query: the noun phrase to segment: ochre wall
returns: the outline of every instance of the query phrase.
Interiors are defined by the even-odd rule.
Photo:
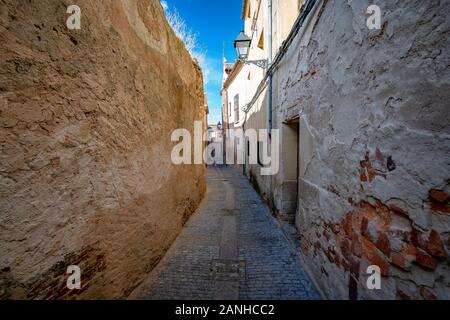
[[[76,1],[81,10],[81,30],[69,30],[66,25],[68,1],[34,0],[26,2],[7,0],[0,2],[0,159],[0,298],[124,298],[145,278],[166,251],[202,198],[205,189],[204,166],[174,166],[171,162],[171,132],[178,128],[193,129],[194,120],[204,121],[205,115],[202,72],[167,23],[158,0],[134,1]],[[82,273],[82,291],[68,292],[66,288],[67,265],[79,265]]]

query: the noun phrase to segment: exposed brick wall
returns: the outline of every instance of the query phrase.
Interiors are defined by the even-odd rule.
[[[450,216],[449,212],[450,176],[450,112],[448,107],[450,78],[449,25],[450,3],[443,1],[376,1],[382,12],[382,30],[367,29],[365,11],[371,2],[365,1],[324,1],[311,30],[304,33],[294,41],[275,75],[274,84],[274,127],[282,128],[286,111],[296,107],[300,117],[300,162],[299,199],[296,223],[302,239],[302,254],[326,297],[340,299],[450,299]],[[371,265],[379,265],[382,275],[382,290],[367,290],[367,267]],[[278,175],[270,182],[275,186],[281,184]]]
[[[2,290],[0,299],[23,298],[36,300],[37,299],[51,300],[60,299],[76,299],[101,278],[106,268],[106,262],[104,254],[97,249],[91,247],[87,247],[76,253],[73,252],[65,255],[63,259],[54,265],[43,274],[37,275],[26,283],[17,280],[11,272],[11,268],[4,268],[0,273],[0,279]],[[67,287],[67,281],[68,277],[67,270],[67,266],[78,265],[82,271],[81,278],[81,290],[69,290]]]
[[[414,282],[414,274],[410,272],[414,266],[418,266],[422,271],[433,272],[438,269],[445,270],[448,262],[448,255],[445,243],[441,238],[440,233],[434,229],[424,232],[415,227],[407,212],[394,205],[388,206],[376,199],[371,199],[372,204],[365,201],[354,205],[354,210],[346,214],[343,220],[339,223],[329,223],[318,229],[323,232],[316,231],[316,242],[308,245],[308,237],[303,238],[304,254],[308,256],[310,247],[314,247],[313,256],[317,257],[321,254],[327,257],[328,263],[334,264],[338,268],[342,268],[349,273],[349,299],[358,298],[358,288],[366,287],[365,278],[360,284],[360,274],[366,272],[361,266],[375,265],[379,266],[382,276],[386,277],[390,275],[391,268],[398,268],[406,279]],[[420,286],[420,297],[424,299],[438,296],[430,287]],[[399,288],[397,288],[396,297],[400,299],[417,298],[417,294],[410,296]],[[326,266],[322,266],[322,273],[329,278]]]

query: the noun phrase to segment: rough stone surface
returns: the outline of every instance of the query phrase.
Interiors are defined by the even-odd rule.
[[[182,232],[161,262],[154,270],[147,281],[130,296],[134,298],[145,299],[192,299],[196,300],[213,299],[299,300],[321,299],[317,290],[303,269],[295,252],[295,247],[287,240],[275,219],[271,215],[269,209],[239,170],[231,167],[209,167],[208,172],[208,192],[197,212],[191,218]],[[231,217],[236,220],[234,224],[227,223]]]
[[[448,254],[443,242],[450,231],[448,212],[450,168],[450,114],[448,106],[450,78],[449,1],[428,1],[378,1],[382,14],[382,29],[370,31],[366,26],[368,1],[325,1],[320,9],[308,43],[295,42],[282,67],[277,73],[277,80],[280,90],[277,97],[281,122],[283,109],[296,105],[313,138],[313,147],[307,163],[300,163],[299,202],[297,225],[306,243],[313,247],[317,231],[330,230],[332,224],[339,223],[349,233],[341,232],[328,239],[322,237],[319,241],[322,249],[337,243],[339,249],[333,259],[329,259],[329,252],[320,249],[305,256],[323,291],[329,293],[329,298],[376,299],[394,299],[408,296],[414,299],[450,299],[450,288],[444,279],[449,277]],[[377,264],[383,273],[381,290],[369,291],[365,284],[366,265]],[[346,270],[340,258],[350,265],[352,259],[361,260],[359,279]],[[317,265],[323,265],[332,276],[324,278]],[[352,243],[357,250],[350,254],[349,241],[362,243],[360,256],[358,243]],[[431,279],[428,284],[420,289],[423,278]],[[331,183],[337,192],[330,192],[328,187]],[[333,289],[337,286],[349,289],[341,291]],[[410,281],[411,286],[403,286],[403,281]]]
[[[202,198],[205,188],[203,166],[174,167],[170,159],[171,145],[170,134],[176,128],[192,128],[194,120],[203,120],[205,116],[202,75],[199,68],[167,23],[158,0],[101,2],[82,0],[76,2],[81,9],[81,30],[69,30],[66,26],[68,1],[40,0],[23,1],[1,0],[0,5],[0,245],[0,298],[124,298],[145,278],[162,257]],[[82,291],[67,293],[65,287],[67,265],[79,264],[82,274]]]
[[[366,11],[372,1],[336,1],[324,0],[309,18],[310,24],[298,33],[275,72],[273,82],[273,127],[280,130],[297,115],[299,126],[299,173],[296,224],[302,241],[301,250],[321,289],[331,299],[420,299],[434,297],[450,300],[448,247],[445,243],[450,233],[450,121],[450,90],[450,37],[450,5],[449,1],[391,0],[376,1],[382,12],[382,29],[368,30]],[[250,177],[269,203],[278,204],[277,191],[284,182],[287,162],[281,159],[280,173],[273,177],[257,177],[255,168],[248,169]],[[381,290],[369,291],[366,285],[366,267],[372,263],[379,265],[383,274]],[[249,116],[245,128],[260,128],[257,120],[261,113],[256,108]]]

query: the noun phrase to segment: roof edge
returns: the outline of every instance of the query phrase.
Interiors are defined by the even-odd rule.
[[[247,5],[249,0],[244,0],[243,3],[242,12],[241,19],[244,20],[245,20],[246,11]]]
[[[231,84],[242,69],[244,65],[242,62],[243,61],[238,60],[233,68],[233,69],[227,78],[222,87],[222,91],[228,89]]]

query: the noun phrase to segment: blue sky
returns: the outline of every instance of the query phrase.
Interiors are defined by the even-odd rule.
[[[165,0],[161,1],[166,10],[172,12],[176,10],[187,26],[197,37],[197,45],[195,49],[195,55],[200,57],[202,67],[205,78],[205,90],[207,95],[210,112],[209,119],[209,124],[217,124],[221,119],[221,99],[220,92],[222,81],[222,64],[224,53],[227,61],[235,61],[236,55],[233,43],[239,32],[243,27],[243,21],[241,20],[242,4],[242,0]]]

